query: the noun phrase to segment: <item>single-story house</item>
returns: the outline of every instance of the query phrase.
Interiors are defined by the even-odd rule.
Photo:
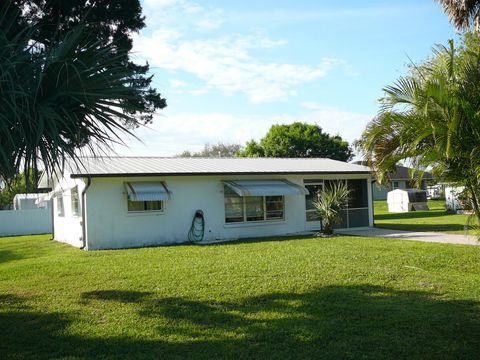
[[[82,165],[67,167],[61,176],[41,178],[39,187],[52,186],[53,212],[53,239],[88,250],[135,247],[186,242],[193,233],[193,239],[205,242],[222,241],[243,238],[287,235],[319,230],[320,223],[312,204],[315,194],[330,182],[344,180],[352,191],[349,203],[342,212],[342,220],[338,228],[365,227],[373,226],[371,186],[372,177],[368,167],[327,159],[229,158],[93,157],[81,158]]]
[[[390,172],[387,174],[388,178],[388,183],[384,185],[381,185],[376,182],[372,185],[373,200],[387,200],[388,192],[397,189],[412,189],[417,188],[411,178],[410,173],[415,170],[406,166],[397,165],[395,171]],[[427,191],[428,183],[434,179],[432,174],[428,172],[424,172],[422,181],[421,186],[417,189]],[[366,161],[357,161],[353,164],[362,165],[366,165]]]

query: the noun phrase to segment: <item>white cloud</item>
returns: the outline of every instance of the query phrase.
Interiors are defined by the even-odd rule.
[[[325,76],[334,66],[346,64],[343,60],[325,57],[317,60],[315,65],[295,64],[281,61],[275,62],[262,60],[261,52],[288,45],[284,39],[272,39],[256,31],[245,34],[231,34],[218,31],[207,34],[193,30],[215,30],[222,26],[225,15],[221,8],[205,8],[194,2],[186,0],[146,0],[144,6],[150,32],[137,35],[134,39],[134,50],[138,57],[144,57],[153,67],[183,72],[194,76],[204,84],[201,88],[215,89],[226,95],[245,94],[251,102],[257,103],[279,101],[295,95],[295,87],[307,82],[315,81]]]
[[[265,37],[256,35],[240,36],[225,36],[210,40],[187,40],[178,31],[166,29],[160,29],[147,36],[140,36],[135,39],[135,52],[145,57],[155,67],[166,69],[183,71],[194,75],[201,80],[210,88],[218,89],[226,95],[231,95],[244,92],[253,103],[269,102],[286,99],[294,90],[294,86],[322,78],[335,66],[343,63],[341,59],[324,58],[320,60],[317,66],[301,65],[276,62],[263,62],[253,57],[249,52],[253,49],[262,49],[285,45],[284,41],[275,41]]]
[[[173,79],[169,81],[171,87],[175,88],[186,87],[188,84],[186,82],[174,79]]]
[[[237,116],[225,113],[208,113],[204,114],[188,113],[181,113],[163,116],[158,115],[150,128],[141,128],[136,131],[137,136],[142,139],[143,144],[136,140],[130,139],[126,141],[130,148],[117,147],[117,153],[124,155],[133,155],[171,156],[186,150],[192,150],[197,151],[203,148],[205,143],[214,143],[223,142],[243,144],[250,139],[258,139],[264,136],[272,124],[287,124],[298,121],[316,124],[322,127],[325,132],[334,135],[339,133],[342,137],[350,142],[359,137],[371,115],[343,111],[338,109],[317,104],[317,109],[298,115],[283,114],[283,115],[262,117],[258,116]]]

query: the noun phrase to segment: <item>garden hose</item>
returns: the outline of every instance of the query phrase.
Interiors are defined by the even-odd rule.
[[[188,235],[188,240],[191,242],[198,242],[202,241],[204,237],[205,223],[203,212],[202,210],[197,210],[194,215]]]

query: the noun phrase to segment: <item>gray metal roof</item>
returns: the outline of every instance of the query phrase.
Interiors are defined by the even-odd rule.
[[[318,158],[217,158],[175,158],[153,157],[85,157],[81,159],[82,165],[71,167],[69,171],[72,177],[83,177],[87,176],[98,177],[127,176],[186,175],[260,174],[305,174],[328,173],[370,173],[369,167],[328,159]]]

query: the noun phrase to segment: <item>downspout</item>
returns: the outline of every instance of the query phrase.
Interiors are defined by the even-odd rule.
[[[86,235],[87,237],[86,226],[86,192],[90,186],[91,184],[91,177],[87,177],[87,183],[85,187],[82,192],[82,200],[81,198],[82,204],[82,247],[79,249],[83,249],[85,248],[87,244],[87,240]]]
[[[53,197],[52,195],[51,202],[51,209],[52,227],[52,239],[50,240],[55,240],[55,221],[54,202]]]
[[[373,188],[376,181],[376,179],[373,179],[371,182],[371,197],[372,211],[373,223],[373,227],[375,227],[375,214],[374,205],[375,207],[374,198],[374,188]]]

